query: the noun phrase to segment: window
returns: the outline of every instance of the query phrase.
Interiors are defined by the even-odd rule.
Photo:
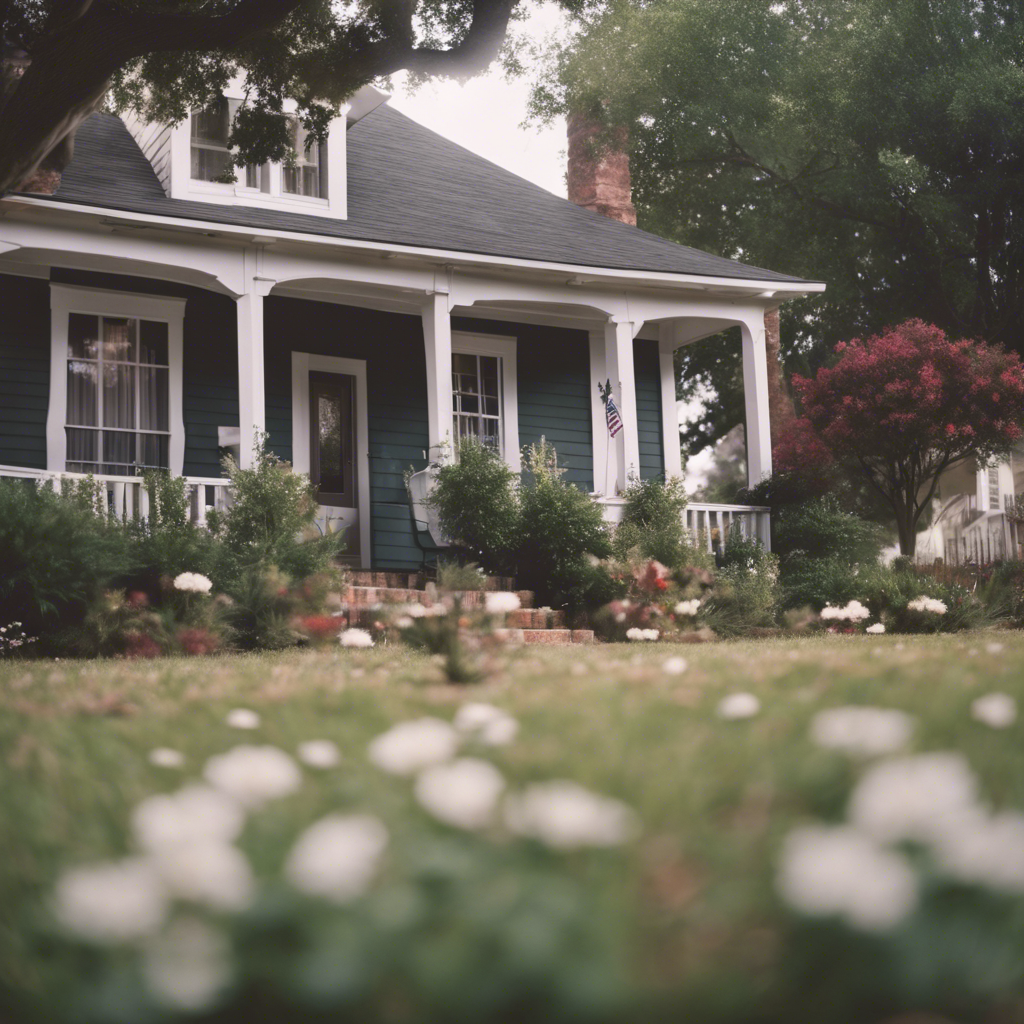
[[[1000,510],[998,467],[990,467],[987,471],[988,484],[989,506],[990,510]]]
[[[294,161],[282,166],[282,192],[290,194],[319,198],[327,198],[325,175],[321,172],[326,166],[326,146],[311,140],[297,118],[289,118],[289,124],[295,156]]]
[[[191,117],[191,177],[196,180],[216,182],[229,182],[234,180],[234,169],[228,142],[231,127],[239,101],[222,98],[202,110],[193,111]]]
[[[452,333],[452,395],[453,421],[452,438],[456,443],[465,437],[472,437],[499,453],[512,468],[518,469],[520,464],[517,400],[516,339],[499,336]]]
[[[50,407],[47,420],[47,468],[53,471],[131,477],[152,469],[167,469],[179,475],[183,471],[184,437],[182,410],[182,329],[185,300],[51,284],[51,376]]]

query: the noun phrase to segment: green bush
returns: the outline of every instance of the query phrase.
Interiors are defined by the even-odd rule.
[[[623,517],[614,534],[615,555],[622,560],[628,558],[631,551],[637,551],[642,557],[654,559],[672,568],[684,563],[687,546],[682,514],[687,501],[681,480],[675,478],[667,482],[650,480],[633,483],[626,491]]]
[[[780,601],[778,558],[757,542],[732,535],[723,550],[723,565],[715,574],[711,590],[702,602],[700,615],[701,621],[722,637],[740,636],[758,630],[773,628],[777,625]]]
[[[876,562],[880,554],[883,542],[879,525],[867,521],[843,509],[837,495],[827,494],[796,504],[783,506],[772,514],[773,551],[783,559],[792,554],[799,554],[805,557],[837,559],[850,564]]]
[[[854,599],[864,600],[860,569],[842,558],[812,557],[794,553],[781,561],[780,572],[783,606],[788,609],[810,607],[819,612],[824,606],[842,606]]]
[[[0,479],[0,625],[19,620],[31,635],[40,636],[40,649],[52,648],[53,635],[82,622],[88,608],[103,591],[124,581],[137,566],[123,527],[96,514],[97,495],[91,480],[75,484],[66,481],[61,495],[46,487],[23,481]]]
[[[606,572],[595,562],[610,555],[612,547],[600,506],[581,490],[563,481],[555,449],[543,439],[527,451],[525,469],[530,485],[521,490],[521,541],[518,554],[518,582],[526,589],[533,590],[541,603],[574,611],[604,603],[613,589]]]
[[[462,563],[455,559],[449,559],[439,558],[437,564],[437,585],[442,590],[459,592],[484,590],[487,582],[487,576],[483,569],[474,562]]]
[[[457,461],[440,467],[428,504],[436,510],[444,534],[489,572],[502,574],[513,572],[520,537],[521,515],[517,477],[496,452],[472,439],[464,439],[458,446]]]

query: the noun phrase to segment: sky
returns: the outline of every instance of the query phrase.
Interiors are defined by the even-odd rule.
[[[566,128],[564,119],[559,119],[549,127],[523,127],[531,85],[527,77],[508,81],[499,67],[495,66],[490,71],[463,84],[452,80],[432,80],[413,91],[407,87],[405,73],[394,76],[391,106],[439,134],[560,196],[565,196]],[[551,4],[531,4],[529,18],[515,30],[531,41],[540,42],[552,35],[563,33],[567,22],[559,8]]]
[[[558,118],[548,127],[524,126],[531,84],[528,76],[509,80],[496,65],[489,72],[463,83],[450,80],[432,80],[411,91],[403,74],[393,76],[392,107],[439,134],[558,195],[566,197],[566,127],[564,118]],[[567,22],[555,5],[532,3],[528,18],[516,31],[530,41],[540,43],[552,35],[565,32]],[[686,489],[691,492],[704,485],[712,460],[711,450],[707,449],[691,457],[686,468]],[[680,425],[693,416],[699,404],[677,403],[677,411]]]

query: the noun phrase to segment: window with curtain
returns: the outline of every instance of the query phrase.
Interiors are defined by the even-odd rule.
[[[995,467],[990,467],[987,471],[987,477],[989,497],[989,507],[992,511],[1000,509],[999,496],[999,486],[998,469]]]
[[[307,133],[297,118],[288,118],[295,158],[294,163],[283,165],[281,189],[283,193],[320,198],[327,198],[326,181],[323,171],[326,167],[326,147],[311,140]]]
[[[453,435],[457,442],[466,437],[472,437],[499,453],[503,453],[501,358],[497,356],[463,353],[452,353]]]
[[[138,475],[148,469],[166,469],[169,465],[169,375],[168,324],[159,321],[70,313],[68,329],[66,437],[67,441],[66,467],[67,471],[116,475]]]

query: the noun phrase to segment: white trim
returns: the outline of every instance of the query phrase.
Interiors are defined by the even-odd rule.
[[[608,444],[609,440],[604,408],[601,402],[598,387],[604,383],[607,378],[605,371],[605,350],[604,331],[603,327],[589,331],[590,385],[590,400],[592,432],[593,492],[598,495],[607,496],[614,496],[614,467],[609,466]]]
[[[236,235],[248,239],[300,241],[327,247],[401,256],[420,257],[440,263],[522,268],[553,272],[569,276],[575,286],[582,283],[600,284],[606,280],[629,281],[646,288],[655,288],[660,285],[703,292],[718,290],[761,299],[766,307],[774,304],[771,297],[794,298],[825,291],[826,285],[821,282],[783,282],[619,269],[496,256],[453,250],[430,248],[253,227],[241,227],[220,223],[132,212],[77,203],[59,203],[38,197],[18,195],[6,197],[0,202],[63,211],[90,214],[111,222],[141,223],[150,228],[192,229],[206,235],[213,231],[220,235]],[[581,278],[595,278],[593,282],[584,282]]]
[[[743,378],[745,406],[745,421],[748,474],[748,487],[755,487],[772,475],[772,455],[765,332],[763,318],[759,323],[741,321]]]
[[[675,331],[674,324],[669,323],[660,326],[659,351],[662,427],[663,459],[663,467],[666,480],[673,478],[682,478],[682,465],[676,394],[675,367],[674,361],[675,351],[674,345]]]
[[[472,332],[452,331],[451,336],[451,349],[453,353],[495,356],[502,359],[502,380],[503,386],[502,409],[503,459],[516,472],[521,472],[521,455],[519,437],[517,369],[517,338],[513,336],[485,334]],[[449,417],[451,417],[451,389],[449,384]]]
[[[355,448],[357,467],[357,504],[359,519],[360,551],[361,566],[368,569],[371,565],[371,536],[367,364],[362,360],[292,351],[292,464],[294,472],[310,474],[310,444],[309,371],[334,373],[353,376],[356,385]]]
[[[116,317],[128,317],[168,323],[169,471],[176,476],[183,475],[185,432],[183,416],[183,321],[186,305],[186,299],[114,291],[51,283],[51,344],[49,400],[46,429],[48,471],[62,473],[66,471],[66,442],[68,317],[71,312]]]

